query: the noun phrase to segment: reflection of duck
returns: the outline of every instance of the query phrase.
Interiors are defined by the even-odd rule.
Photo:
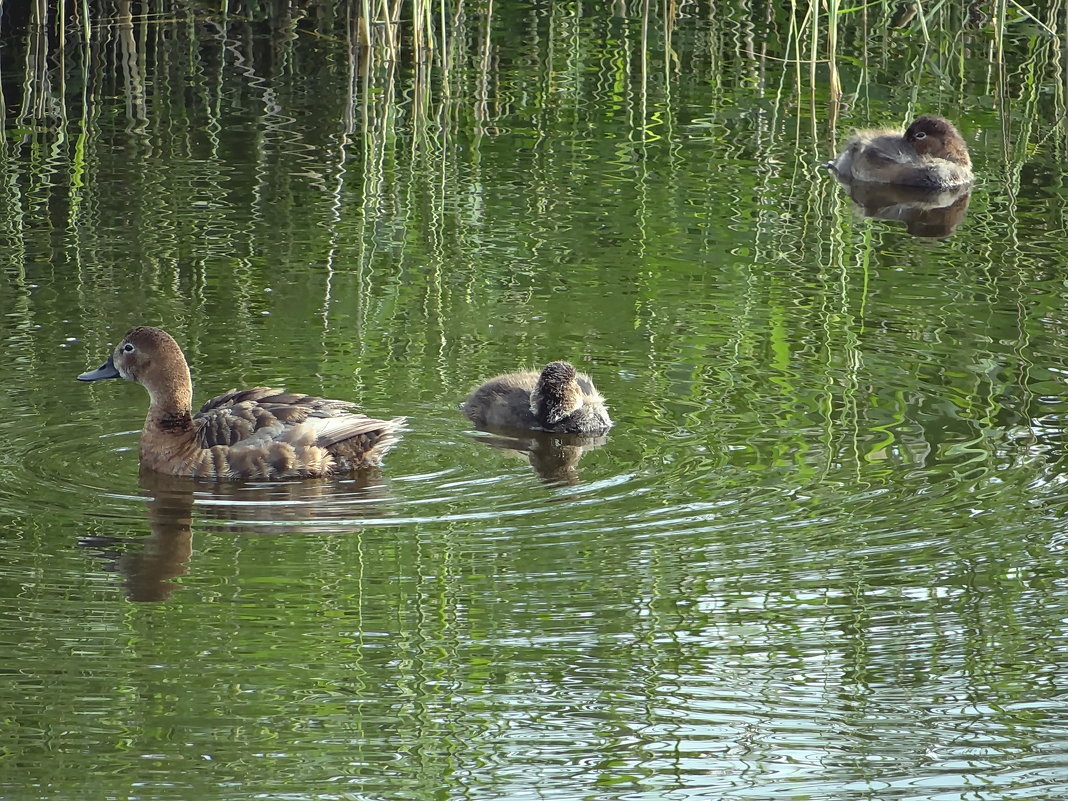
[[[485,443],[495,448],[512,451],[519,455],[525,455],[534,469],[543,480],[551,484],[574,484],[578,482],[577,464],[585,452],[601,446],[608,440],[604,435],[558,434],[530,431],[520,437],[500,436],[479,438]]]
[[[380,515],[380,502],[389,497],[389,491],[378,469],[365,469],[348,476],[284,481],[221,482],[208,485],[195,482],[186,477],[172,476],[149,470],[141,470],[140,485],[156,501],[195,495],[199,531],[241,533],[287,532],[298,533],[350,531],[355,520]]]
[[[965,216],[970,200],[971,189],[969,185],[940,190],[930,190],[916,187],[843,181],[857,207],[865,216],[877,219],[904,222],[909,233],[918,237],[942,237],[949,236]]]
[[[142,467],[169,474],[204,479],[267,479],[323,476],[379,464],[404,422],[404,418],[377,420],[353,412],[351,403],[297,394],[264,387],[229,391],[206,402],[194,416],[192,412],[192,385],[185,357],[176,342],[162,329],[144,326],[130,329],[101,368],[78,375],[80,381],[120,378],[140,383],[150,392],[150,406],[140,440],[140,459]]]
[[[924,115],[917,118],[902,134],[893,130],[864,130],[855,132],[846,142],[843,150],[836,158],[821,165],[831,170],[842,179],[848,180],[939,189],[970,184],[973,179],[970,156],[964,140],[951,122],[936,115]]]
[[[474,390],[462,406],[462,411],[477,427],[513,431],[546,431],[560,433],[602,433],[612,426],[604,401],[587,375],[577,372],[569,362],[557,361],[549,364],[539,373],[531,371],[501,375],[489,380]]]
[[[192,534],[193,484],[186,479],[180,484],[158,484],[156,477],[177,481],[175,479],[148,471],[141,471],[141,486],[152,493],[147,505],[151,534],[146,538],[87,537],[81,540],[81,545],[95,549],[104,546],[123,546],[121,550],[111,547],[98,553],[113,565],[112,569],[124,575],[128,596],[131,601],[164,601],[181,585],[170,580],[185,574],[192,551]]]
[[[385,487],[377,470],[363,470],[356,474],[354,480],[329,479],[249,484],[230,482],[205,486],[185,477],[172,476],[150,470],[141,470],[140,485],[148,496],[147,508],[150,536],[87,536],[79,542],[107,561],[108,569],[123,574],[129,599],[133,601],[164,601],[181,585],[171,579],[185,575],[192,552],[192,526],[194,503],[199,510],[198,529],[210,532],[225,529],[227,534],[277,532],[280,523],[296,522],[289,530],[304,533],[321,531],[352,530],[352,518],[375,515]]]

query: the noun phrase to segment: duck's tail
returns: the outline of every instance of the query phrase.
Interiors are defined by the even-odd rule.
[[[361,423],[359,430],[349,436],[329,444],[323,443],[336,460],[336,472],[347,472],[351,470],[379,466],[386,453],[398,439],[400,434],[406,427],[407,417],[399,417],[389,420],[380,420],[365,418]]]

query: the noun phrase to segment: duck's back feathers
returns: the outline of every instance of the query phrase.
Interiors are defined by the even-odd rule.
[[[342,471],[377,463],[403,427],[406,419],[378,420],[352,411],[354,403],[293,393],[266,387],[232,390],[207,401],[193,419],[198,443],[203,447],[251,445],[258,447],[269,441],[286,442],[301,451],[314,447],[322,449],[343,462]],[[321,461],[317,453],[314,461]]]
[[[353,404],[293,393],[266,387],[257,387],[249,389],[228,391],[205,402],[193,420],[198,425],[197,438],[203,448],[218,445],[233,445],[255,436],[275,438],[287,427],[297,426],[310,420],[318,433],[316,441],[324,447],[345,438],[343,434],[322,436],[328,427],[326,421],[335,421],[342,428],[344,418],[351,417],[364,421],[370,419],[352,412]]]

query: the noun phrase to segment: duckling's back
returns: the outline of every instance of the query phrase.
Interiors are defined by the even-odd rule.
[[[901,167],[916,161],[918,157],[915,151],[903,138],[900,134],[889,130],[884,131],[859,131],[847,139],[843,151],[837,158],[826,165],[841,176],[860,181],[897,183],[892,178],[899,172]]]
[[[585,434],[602,433],[612,426],[604,401],[587,374],[576,372],[573,366],[565,362],[552,362],[540,372],[528,371],[501,375],[487,381],[472,392],[462,407],[463,412],[479,428],[503,430],[527,430]]]
[[[477,426],[483,428],[514,429],[535,429],[540,427],[530,407],[530,396],[539,378],[539,372],[526,371],[498,376],[484,383],[472,392],[462,406],[462,411]]]

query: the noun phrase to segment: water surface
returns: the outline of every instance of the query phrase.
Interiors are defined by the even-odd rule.
[[[200,12],[136,24],[132,41],[110,24],[65,63],[71,77],[86,52],[91,79],[53,88],[67,119],[27,120],[28,89],[4,74],[9,119],[0,187],[0,330],[8,365],[0,393],[0,643],[7,680],[0,690],[0,795],[11,798],[712,799],[1056,799],[1068,793],[1065,546],[1066,256],[1057,95],[1022,94],[1006,117],[990,98],[982,31],[967,33],[968,59],[927,55],[961,80],[940,83],[932,63],[895,37],[866,65],[842,63],[852,102],[830,127],[822,88],[813,103],[791,93],[794,71],[750,46],[782,20],[679,10],[670,50],[643,45],[637,11],[507,3],[459,18],[451,73],[423,78],[408,61],[350,58],[342,24],[314,16],[287,27]],[[213,486],[138,474],[135,449],[148,398],[124,381],[77,385],[73,377],[100,362],[129,325],[163,325],[186,349],[200,400],[239,385],[274,385],[356,401],[371,415],[408,415],[411,428],[378,472],[313,481]],[[950,231],[920,237],[906,223],[868,218],[817,165],[850,125],[902,122],[914,110],[939,110],[961,123],[982,179]],[[485,377],[566,357],[593,376],[618,422],[602,444],[568,453],[474,433],[456,407]],[[33,31],[7,30],[19,54]]]

